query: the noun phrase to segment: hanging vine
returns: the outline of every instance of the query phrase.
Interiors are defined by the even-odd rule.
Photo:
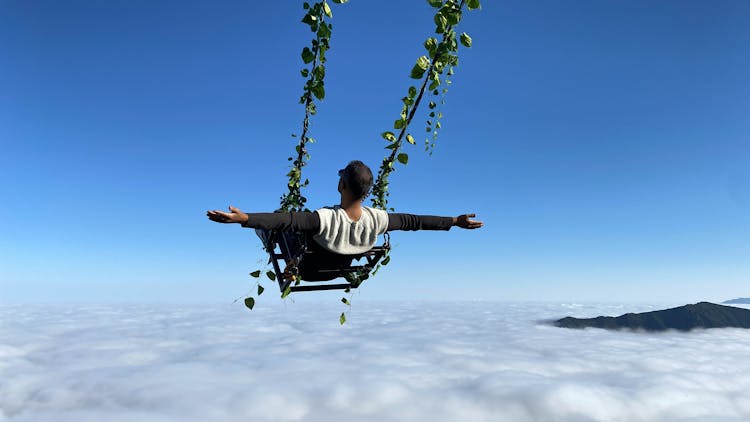
[[[434,147],[441,124],[440,120],[443,116],[438,104],[445,105],[445,95],[451,82],[450,78],[454,73],[454,69],[458,64],[458,46],[459,42],[466,47],[471,47],[472,39],[466,32],[457,37],[455,27],[461,22],[464,5],[468,10],[481,9],[480,0],[428,0],[429,4],[438,10],[433,18],[436,25],[435,33],[441,40],[431,36],[423,44],[428,54],[418,58],[410,73],[412,79],[423,80],[419,90],[414,86],[409,86],[406,96],[402,98],[402,107],[399,117],[393,124],[393,129],[399,131],[397,136],[393,131],[384,131],[380,136],[389,143],[385,148],[391,151],[382,161],[372,192],[372,203],[374,207],[388,211],[394,211],[392,207],[388,209],[389,185],[389,176],[394,171],[396,162],[406,166],[409,156],[402,149],[404,139],[410,144],[415,145],[416,141],[413,135],[407,131],[426,92],[432,96],[428,104],[430,110],[426,124],[425,150],[430,153]],[[371,273],[361,272],[348,274],[346,278],[353,287],[359,286],[365,280],[377,274],[380,268],[388,264],[391,257],[387,254]],[[342,325],[346,320],[346,312],[342,312],[339,319]],[[350,308],[351,302],[343,297],[342,302]]]
[[[300,74],[305,80],[303,92],[298,102],[304,106],[305,112],[300,135],[291,134],[299,140],[295,148],[295,155],[288,157],[288,161],[292,161],[292,167],[287,174],[288,180],[288,191],[280,197],[280,211],[304,211],[307,199],[302,194],[302,189],[310,183],[308,179],[302,180],[302,170],[311,156],[307,149],[307,143],[313,143],[314,139],[308,135],[310,124],[310,118],[317,113],[316,101],[322,101],[325,97],[325,87],[324,82],[325,74],[326,52],[330,50],[330,40],[333,26],[325,20],[332,18],[332,11],[327,0],[312,3],[304,2],[303,7],[305,14],[301,20],[315,35],[309,46],[304,47],[301,52],[301,58],[305,66],[300,70]],[[272,270],[253,270],[249,275],[256,280],[256,289],[258,297],[266,290],[259,282],[263,273],[271,282],[276,281],[276,275]],[[255,300],[251,295],[244,299],[245,306],[252,310],[255,304]],[[292,291],[288,288],[280,296],[285,299]],[[349,0],[331,0],[337,4],[345,3]]]
[[[426,127],[428,136],[425,140],[425,148],[429,153],[434,146],[441,123],[442,114],[438,109],[438,101],[444,105],[444,96],[451,82],[450,78],[454,73],[454,69],[458,64],[458,42],[467,47],[472,47],[472,38],[464,32],[458,38],[455,28],[461,20],[464,6],[470,11],[481,7],[479,0],[428,0],[429,4],[437,9],[434,19],[436,25],[435,32],[440,39],[431,36],[423,43],[428,55],[419,56],[409,75],[414,79],[423,80],[419,90],[414,86],[409,87],[406,96],[402,98],[403,105],[399,118],[393,123],[393,129],[399,131],[397,136],[391,131],[382,132],[381,137],[389,143],[385,148],[392,151],[382,161],[372,192],[372,203],[375,208],[392,211],[394,208],[388,208],[388,196],[389,176],[394,171],[396,162],[406,166],[409,158],[408,153],[402,152],[403,140],[412,145],[416,144],[414,136],[407,131],[424,96],[426,91],[430,92],[433,98],[428,105],[430,111]],[[442,74],[446,74],[447,78],[441,79]]]
[[[288,161],[292,161],[292,169],[287,173],[288,181],[288,192],[282,195],[280,202],[280,211],[304,211],[307,198],[302,195],[302,189],[309,184],[309,179],[302,180],[302,170],[311,156],[307,149],[307,143],[314,143],[314,139],[308,136],[311,116],[317,112],[315,100],[322,101],[325,96],[325,88],[324,83],[325,73],[326,53],[330,48],[330,38],[333,25],[326,22],[326,18],[332,18],[332,11],[326,0],[312,3],[304,2],[303,7],[306,12],[302,19],[303,23],[307,24],[315,36],[310,45],[303,48],[301,55],[301,59],[306,66],[300,70],[301,76],[306,79],[302,95],[298,102],[304,105],[305,113],[298,143],[295,149],[296,155],[288,157]],[[335,3],[340,4],[345,3],[349,0],[331,0]],[[298,137],[294,133],[291,137]]]

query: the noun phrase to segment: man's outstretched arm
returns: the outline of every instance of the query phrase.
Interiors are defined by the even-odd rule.
[[[223,223],[235,223],[240,224],[244,227],[272,230],[316,231],[318,231],[320,226],[320,220],[318,214],[314,212],[290,212],[268,213],[245,213],[231,205],[228,212],[224,212],[217,210],[207,211],[207,217],[212,221]]]
[[[388,231],[397,230],[405,230],[409,231],[422,230],[448,230],[454,226],[466,229],[476,229],[483,226],[483,222],[474,220],[475,214],[465,214],[454,217],[444,217],[424,215],[419,215],[399,213],[389,213]]]

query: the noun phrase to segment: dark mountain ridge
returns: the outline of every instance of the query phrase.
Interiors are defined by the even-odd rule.
[[[652,331],[676,330],[687,331],[697,328],[726,328],[730,327],[743,328],[750,328],[750,310],[746,309],[715,304],[707,302],[700,303],[662,310],[640,313],[630,313],[615,317],[600,316],[595,318],[587,318],[583,319],[568,317],[557,320],[553,323],[558,327],[571,328],[584,328],[589,327],[609,329],[626,329]]]

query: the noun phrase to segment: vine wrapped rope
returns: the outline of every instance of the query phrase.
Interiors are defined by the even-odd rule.
[[[302,181],[302,170],[310,156],[307,150],[307,143],[311,143],[315,140],[308,136],[311,116],[317,113],[315,99],[322,101],[325,96],[324,80],[325,76],[325,54],[330,48],[330,41],[332,25],[326,22],[326,18],[332,18],[332,12],[327,0],[312,3],[304,2],[302,7],[306,12],[301,21],[309,26],[315,37],[309,46],[304,47],[301,53],[301,58],[304,64],[309,65],[300,71],[302,77],[306,79],[303,94],[300,98],[299,103],[304,105],[305,112],[298,144],[295,146],[296,158],[290,156],[287,161],[293,161],[291,170],[287,173],[288,181],[288,192],[282,195],[280,199],[280,211],[301,211],[305,209],[305,204],[307,200],[301,193],[302,188],[309,184],[309,180]],[[250,273],[251,277],[257,279],[257,296],[261,295],[265,289],[260,283],[261,270],[257,270]],[[256,302],[253,297],[247,297],[244,304],[251,310]],[[276,281],[276,274],[272,271],[266,271],[265,276],[272,281]],[[288,287],[281,295],[283,299],[292,292]],[[331,0],[337,4],[345,3],[349,0]]]
[[[461,21],[463,8],[465,4],[469,10],[480,9],[481,5],[479,0],[462,0],[458,3],[454,0],[428,0],[429,4],[439,10],[434,17],[437,34],[442,34],[442,41],[438,44],[436,38],[430,37],[423,43],[429,55],[419,57],[411,72],[411,78],[416,79],[424,78],[418,93],[415,86],[409,86],[407,97],[402,98],[403,104],[400,119],[394,122],[394,129],[400,130],[398,137],[388,130],[380,136],[390,143],[386,148],[391,150],[390,154],[383,159],[373,189],[372,206],[388,211],[388,190],[390,174],[395,170],[394,166],[397,161],[404,165],[408,164],[408,154],[400,152],[405,138],[412,146],[416,143],[412,135],[406,132],[413,119],[427,89],[432,91],[433,96],[439,95],[442,82],[439,78],[448,67],[447,76],[453,76],[453,67],[458,65],[458,44],[454,27]],[[427,152],[433,147],[437,136],[437,132],[441,127],[439,120],[443,114],[435,111],[437,103],[431,100],[428,106],[431,110],[427,124],[427,132],[432,132],[432,143],[429,139],[425,140]],[[390,255],[377,265],[372,274],[361,276],[356,280],[358,284],[370,276],[374,276],[382,266],[387,265],[390,260]],[[463,32],[460,36],[460,43],[466,47],[472,47],[472,38]],[[444,86],[440,103],[444,104],[444,96],[448,89]],[[446,78],[445,85],[450,85],[450,80]]]
[[[303,3],[303,8],[307,11],[302,20],[316,35],[309,47],[304,47],[301,54],[301,58],[305,64],[310,64],[309,68],[303,68],[300,73],[306,80],[304,92],[299,101],[306,108],[298,143],[295,148],[296,158],[291,156],[287,159],[292,162],[292,169],[287,173],[288,181],[288,192],[283,195],[280,200],[280,211],[304,211],[307,199],[302,194],[302,189],[309,184],[309,180],[302,181],[302,170],[310,157],[307,147],[307,143],[313,143],[314,139],[308,136],[310,124],[310,117],[316,113],[315,99],[322,101],[325,96],[324,80],[325,76],[325,54],[330,48],[330,41],[332,25],[326,22],[326,17],[332,18],[332,11],[326,0],[311,4],[307,2]],[[340,4],[345,3],[349,0],[331,0],[335,3]]]
[[[383,132],[381,136],[390,143],[386,148],[392,152],[383,159],[372,192],[372,204],[376,208],[388,211],[389,177],[394,170],[396,161],[404,165],[408,164],[408,154],[401,152],[404,139],[411,144],[416,144],[413,135],[406,133],[428,87],[437,97],[441,83],[440,77],[447,67],[449,76],[453,74],[453,67],[458,64],[458,44],[454,27],[461,21],[464,5],[470,10],[481,8],[479,0],[428,0],[429,4],[438,9],[434,17],[437,34],[442,34],[442,41],[438,44],[435,38],[430,37],[423,43],[429,55],[419,57],[411,72],[411,77],[415,79],[424,79],[418,93],[415,87],[411,86],[406,97],[402,99],[404,103],[401,114],[401,118],[394,123],[394,129],[399,130],[398,137],[389,131]],[[433,132],[433,143],[426,139],[427,149],[434,145],[442,114],[433,112],[429,115],[436,120],[428,120],[427,132]],[[471,47],[472,39],[467,33],[461,33],[460,43],[467,47]],[[431,101],[429,109],[435,109],[437,104]],[[448,88],[443,88],[444,95]],[[451,84],[448,79],[445,84]]]

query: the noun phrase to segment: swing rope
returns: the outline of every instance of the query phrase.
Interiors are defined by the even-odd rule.
[[[326,17],[332,18],[332,13],[328,4],[325,0],[312,4],[305,3],[306,13],[302,20],[315,33],[315,37],[312,41],[310,47],[304,47],[300,56],[304,63],[311,66],[302,69],[300,73],[306,80],[303,94],[300,98],[299,103],[304,105],[305,112],[298,144],[295,148],[296,158],[292,156],[288,157],[288,161],[292,161],[292,168],[287,174],[288,180],[287,187],[289,191],[281,196],[280,203],[280,211],[304,211],[307,199],[301,193],[301,189],[309,184],[309,178],[302,182],[302,170],[310,157],[307,147],[307,143],[313,143],[314,139],[308,136],[311,115],[316,115],[316,105],[314,100],[323,100],[325,96],[324,80],[326,59],[325,54],[330,48],[330,40],[332,25],[326,22]],[[344,3],[348,0],[332,0],[336,3]]]
[[[383,132],[382,137],[391,144],[385,148],[391,149],[391,153],[384,158],[379,169],[376,181],[373,186],[373,193],[372,203],[374,207],[387,211],[395,208],[388,208],[389,186],[389,176],[395,169],[396,160],[405,166],[408,161],[408,155],[401,152],[404,138],[411,144],[415,144],[414,137],[406,132],[413,119],[430,81],[430,87],[434,96],[438,94],[437,88],[440,84],[439,75],[443,73],[446,67],[450,69],[448,74],[452,76],[452,66],[458,65],[457,55],[450,53],[457,51],[457,45],[453,28],[460,21],[463,8],[466,0],[462,0],[458,3],[448,0],[443,4],[441,0],[433,5],[439,4],[440,8],[434,19],[438,25],[437,32],[443,32],[442,41],[438,44],[431,42],[432,38],[425,42],[425,47],[428,51],[430,57],[423,56],[418,59],[412,70],[411,77],[415,79],[420,79],[425,75],[417,95],[414,87],[410,87],[408,95],[402,99],[404,103],[401,114],[401,118],[394,123],[394,129],[400,130],[397,138],[390,132]],[[434,109],[436,104],[432,101],[429,108]],[[428,127],[428,131],[432,131],[432,127]],[[438,122],[435,129],[439,128]]]

